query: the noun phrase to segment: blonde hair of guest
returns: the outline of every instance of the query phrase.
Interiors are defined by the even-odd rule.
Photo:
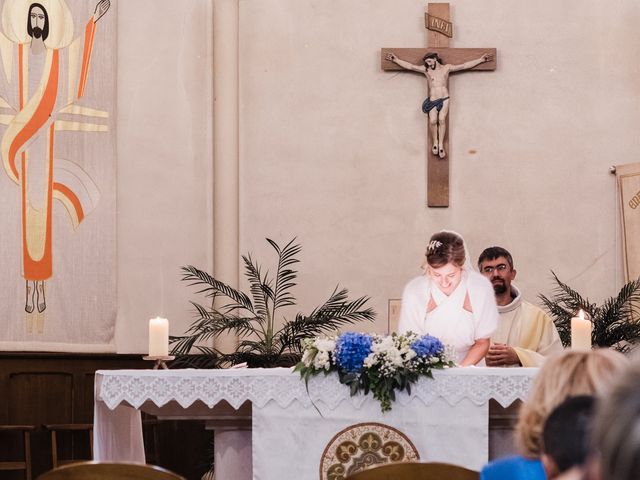
[[[586,352],[567,350],[548,359],[538,373],[528,398],[521,407],[515,433],[519,448],[524,456],[538,459],[542,453],[542,434],[545,420],[553,409],[569,397],[579,395],[593,395],[599,397],[608,392],[615,380],[628,364],[628,360],[622,353],[609,349],[597,349]]]

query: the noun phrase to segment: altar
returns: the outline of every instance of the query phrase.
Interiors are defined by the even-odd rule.
[[[339,383],[336,374],[312,378],[307,386],[292,369],[168,370],[125,370],[96,372],[94,431],[94,459],[101,461],[145,462],[140,411],[171,418],[199,418],[207,420],[216,435],[216,480],[247,479],[266,480],[286,478],[315,479],[340,478],[364,465],[393,461],[437,461],[455,463],[478,471],[488,459],[488,434],[489,402],[492,398],[505,408],[516,400],[525,398],[538,368],[511,369],[470,367],[435,371],[433,379],[423,378],[413,386],[411,394],[399,393],[390,413],[381,413],[379,404],[370,396],[349,396],[349,388]]]

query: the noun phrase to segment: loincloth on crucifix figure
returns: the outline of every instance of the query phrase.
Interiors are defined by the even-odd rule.
[[[442,60],[437,53],[428,52],[422,59],[423,65],[414,64],[400,59],[395,53],[391,52],[386,55],[386,59],[391,61],[404,69],[422,73],[427,78],[428,96],[422,104],[422,111],[429,117],[429,132],[432,145],[432,154],[442,158],[446,158],[445,143],[446,129],[450,98],[448,87],[449,73],[471,69],[481,64],[492,60],[492,55],[487,53],[476,59],[456,65],[444,64]]]

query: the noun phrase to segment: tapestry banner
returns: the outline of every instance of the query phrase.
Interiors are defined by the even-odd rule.
[[[621,210],[621,221],[623,245],[623,260],[625,272],[625,281],[627,282],[640,278],[640,232],[640,163],[629,164],[616,166],[616,172]]]
[[[3,287],[0,292],[3,314],[0,318],[0,350],[91,352],[114,352],[114,333],[116,314],[116,153],[115,145],[116,91],[116,5],[107,0],[0,0],[0,129],[3,170],[0,176],[0,207],[3,237],[0,247],[0,272]]]

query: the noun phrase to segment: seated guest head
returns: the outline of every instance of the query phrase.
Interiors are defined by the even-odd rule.
[[[462,277],[462,270],[466,260],[464,240],[454,232],[444,231],[435,234],[431,237],[426,250],[426,273],[443,293],[449,294],[454,290],[460,282]]]
[[[578,476],[582,474],[590,451],[591,434],[595,407],[595,397],[588,395],[570,397],[552,411],[544,424],[543,435],[543,448],[542,463],[549,479],[553,479],[563,474],[574,473]]]
[[[516,428],[516,436],[520,449],[525,457],[540,458],[542,451],[542,434],[544,423],[551,411],[569,397],[581,395],[594,395],[599,398],[610,389],[615,378],[629,363],[622,353],[608,349],[596,349],[586,352],[567,350],[557,355],[550,357],[540,369],[528,398],[521,407]]]
[[[594,430],[594,445],[599,454],[600,463],[599,472],[601,480],[636,480],[640,478],[640,357],[636,356],[627,370],[618,378],[609,394],[600,401],[597,409]]]

